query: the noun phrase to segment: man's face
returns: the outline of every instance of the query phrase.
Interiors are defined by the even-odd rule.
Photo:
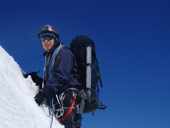
[[[52,47],[53,47],[54,43],[54,38],[50,39],[47,38],[46,40],[44,37],[44,40],[41,40],[42,45],[45,51],[49,52]]]

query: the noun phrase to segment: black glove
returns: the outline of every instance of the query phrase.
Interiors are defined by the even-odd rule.
[[[36,103],[40,106],[44,100],[46,96],[45,96],[43,91],[41,89],[38,94],[34,97]]]
[[[36,103],[40,106],[46,97],[49,101],[51,101],[52,98],[55,97],[55,92],[51,89],[53,88],[49,88],[51,87],[47,85],[42,89],[41,88],[39,92],[34,98]]]
[[[42,87],[42,85],[43,79],[36,74],[40,72],[39,71],[37,72],[33,72],[25,74],[24,75],[25,78],[29,77],[27,76],[30,75],[33,81],[34,82],[35,82],[37,87],[38,85],[41,89]]]

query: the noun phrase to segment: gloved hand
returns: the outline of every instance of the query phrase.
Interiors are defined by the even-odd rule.
[[[36,83],[36,86],[40,86],[39,87],[41,90],[42,86],[43,79],[37,75],[39,72],[40,71],[36,72],[33,72],[25,74],[24,75],[25,79],[26,78],[30,75],[34,83]]]
[[[46,97],[50,102],[51,100],[49,99],[53,99],[51,98],[55,96],[55,92],[51,89],[53,88],[49,88],[51,87],[47,85],[42,89],[40,89],[38,94],[34,97],[36,103],[40,106]]]
[[[41,89],[38,94],[34,97],[36,103],[40,106],[44,100],[46,96],[45,95],[43,91]]]

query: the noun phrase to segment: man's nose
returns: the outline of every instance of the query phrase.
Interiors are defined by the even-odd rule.
[[[44,43],[48,43],[48,41],[49,40],[45,39]]]

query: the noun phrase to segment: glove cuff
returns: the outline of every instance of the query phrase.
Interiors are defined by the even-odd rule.
[[[44,97],[51,97],[55,96],[55,92],[50,88],[47,86],[46,86],[42,89],[40,89],[40,91]]]

